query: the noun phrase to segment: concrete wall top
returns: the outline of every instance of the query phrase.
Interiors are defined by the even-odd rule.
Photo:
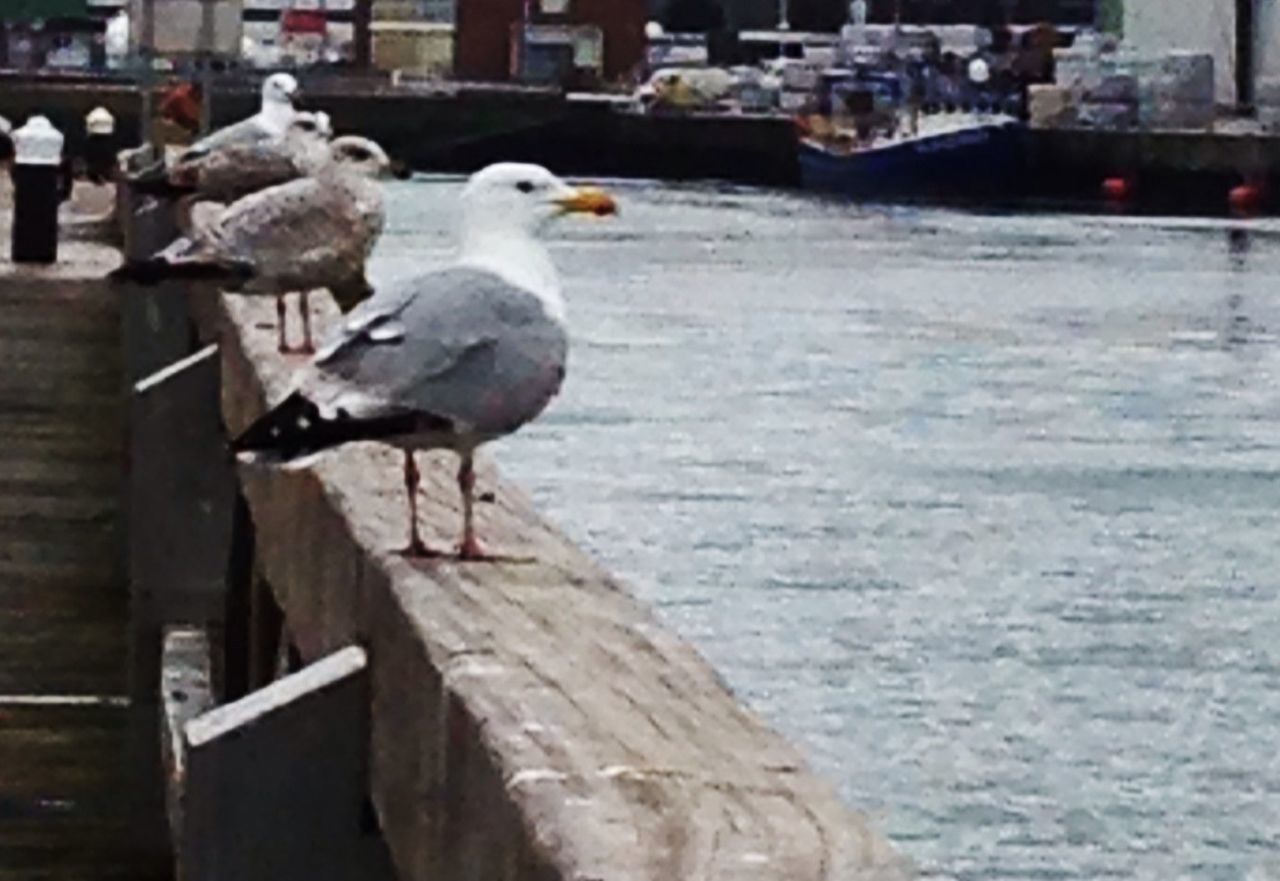
[[[904,878],[910,871],[887,843],[808,769],[799,752],[737,702],[708,664],[607,573],[538,517],[523,495],[482,467],[481,488],[497,490],[494,503],[479,506],[478,524],[493,550],[530,560],[500,564],[414,563],[390,551],[402,543],[405,511],[398,452],[370,443],[339,451],[304,472],[241,468],[240,477],[257,533],[258,564],[284,609],[291,637],[309,660],[355,641],[369,651],[372,688],[371,784],[373,800],[400,877],[417,881],[514,881],[518,879],[593,881],[849,881]],[[229,296],[208,300],[198,310],[203,333],[221,339],[224,420],[233,434],[289,389],[291,366],[276,353],[270,300]],[[455,537],[458,513],[453,460],[424,458],[424,538],[445,545]]]

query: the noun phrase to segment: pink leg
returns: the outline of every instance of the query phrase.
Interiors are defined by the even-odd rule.
[[[311,323],[311,318],[309,308],[309,292],[303,291],[299,293],[300,301],[300,306],[304,335],[303,345],[295,351],[304,354],[314,354],[315,350],[312,338]]]
[[[458,482],[463,504],[463,537],[457,553],[461,560],[485,560],[488,556],[476,538],[473,519],[475,478],[472,455],[468,453],[463,455],[458,474]]]
[[[417,495],[420,484],[420,473],[416,465],[413,452],[404,451],[404,476],[409,508],[409,545],[399,552],[406,557],[417,558],[433,558],[443,556],[440,552],[434,551],[427,547],[420,535],[418,527]]]
[[[293,350],[287,345],[286,328],[286,306],[283,294],[275,294],[278,323],[278,351],[281,353],[288,353]]]

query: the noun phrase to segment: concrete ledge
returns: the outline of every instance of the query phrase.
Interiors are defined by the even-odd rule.
[[[1039,129],[1028,132],[1034,162],[1047,173],[1078,168],[1102,169],[1112,173],[1127,171],[1148,171],[1167,174],[1219,174],[1250,175],[1275,174],[1280,168],[1280,137],[1196,131],[1114,131],[1083,129]]]
[[[371,662],[371,794],[400,877],[416,881],[525,879],[591,881],[700,881],[704,879],[800,881],[904,878],[911,873],[892,849],[811,772],[797,751],[736,701],[710,666],[607,573],[538,517],[523,494],[483,467],[479,479],[497,500],[478,509],[478,527],[497,551],[537,558],[530,564],[411,563],[390,551],[404,543],[405,507],[397,452],[369,443],[331,455],[306,472],[239,469],[257,535],[258,566],[272,586],[300,652],[310,661],[350,643],[365,645]],[[202,301],[195,310],[203,337],[221,340],[224,421],[233,434],[286,392],[295,365],[276,354],[271,300],[230,296]],[[444,456],[424,470],[424,537],[441,545],[455,541],[460,516],[451,460]],[[315,296],[318,328],[336,313],[327,297]]]

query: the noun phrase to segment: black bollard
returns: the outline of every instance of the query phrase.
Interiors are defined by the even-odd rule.
[[[45,117],[36,116],[12,134],[15,152],[12,170],[13,186],[13,219],[11,231],[11,257],[14,263],[53,263],[57,260],[58,212],[60,200],[60,165],[64,138]]]
[[[92,183],[105,183],[113,178],[116,159],[116,153],[114,145],[115,123],[114,117],[104,107],[97,107],[86,116],[86,139],[84,151],[85,174]]]

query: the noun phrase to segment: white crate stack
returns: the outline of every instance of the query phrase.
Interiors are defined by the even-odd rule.
[[[1161,129],[1206,129],[1213,125],[1215,114],[1215,73],[1213,56],[1208,52],[1175,51],[1164,54],[1150,77],[1143,79],[1140,95],[1140,121],[1144,128]]]
[[[1031,116],[1034,125],[1072,124],[1106,129],[1199,130],[1212,127],[1215,115],[1215,75],[1213,55],[1206,52],[1177,50],[1151,55],[1090,42],[1082,46],[1055,52],[1056,84],[1032,94]]]

